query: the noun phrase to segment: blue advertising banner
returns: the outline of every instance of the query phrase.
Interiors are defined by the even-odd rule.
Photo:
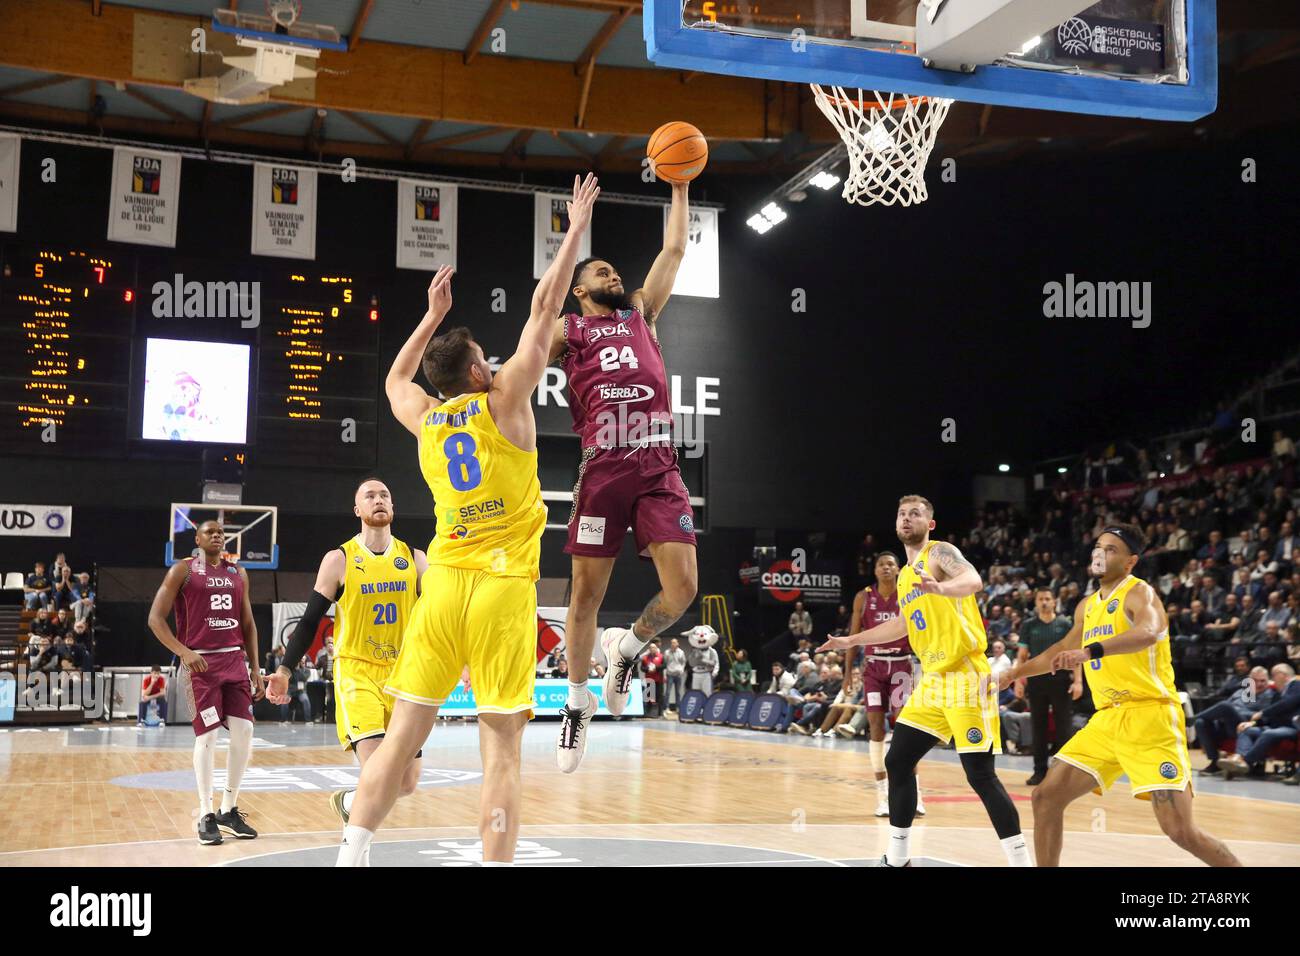
[[[720,725],[725,722],[730,712],[734,695],[734,691],[719,691],[708,698],[702,719],[705,724]]]
[[[13,721],[16,704],[16,682],[12,673],[0,673],[0,723],[8,723]]]
[[[753,693],[744,692],[736,694],[729,714],[725,722],[732,726],[746,726],[748,721],[748,712],[756,697]]]
[[[561,679],[540,678],[535,681],[534,697],[537,705],[534,709],[535,716],[558,716],[566,702],[568,681]],[[446,703],[439,708],[439,716],[469,716],[478,714],[471,690],[467,692],[463,685],[458,684],[449,697]],[[624,712],[624,716],[644,716],[644,706],[642,680],[633,679],[630,700]],[[589,691],[595,695],[598,703],[597,716],[610,716],[603,697],[603,681],[591,680],[588,684]]]
[[[680,703],[679,712],[679,722],[699,722],[703,716],[706,698],[703,692],[695,688],[686,692]]]

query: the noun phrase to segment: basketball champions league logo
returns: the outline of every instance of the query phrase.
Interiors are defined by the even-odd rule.
[[[1094,49],[1093,29],[1087,22],[1077,17],[1073,17],[1058,27],[1058,41],[1063,51],[1073,56],[1080,56],[1090,52]]]

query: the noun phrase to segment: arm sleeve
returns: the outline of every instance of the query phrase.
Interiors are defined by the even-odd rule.
[[[315,637],[320,622],[333,602],[313,589],[302,617],[297,624],[291,637],[280,665],[293,672],[310,646]]]

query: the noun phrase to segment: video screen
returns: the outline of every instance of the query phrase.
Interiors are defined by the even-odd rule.
[[[249,390],[250,346],[242,344],[149,338],[146,344],[145,377],[141,438],[151,440],[232,444],[243,444],[247,442]]]

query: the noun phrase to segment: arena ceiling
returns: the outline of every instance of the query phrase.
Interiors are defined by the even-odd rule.
[[[710,137],[712,170],[738,174],[784,173],[808,161],[837,140],[803,86],[661,69],[646,61],[640,2],[629,0],[305,0],[302,19],[334,25],[347,40],[348,52],[325,52],[317,79],[274,92],[269,103],[245,106],[214,105],[182,90],[183,76],[220,71],[221,65],[161,38],[209,24],[214,6],[262,10],[262,0],[136,0],[129,5],[91,0],[0,0],[0,123],[224,149],[237,148],[318,159],[352,157],[361,162],[509,169],[636,171],[649,133],[669,118],[692,121]],[[1220,0],[1221,103],[1214,117],[1189,125],[957,104],[941,132],[939,154],[1003,162],[1033,152],[1134,148],[1295,122],[1300,115],[1300,5],[1291,0]],[[905,16],[916,0],[876,0],[882,17]],[[507,52],[492,52],[495,28],[503,28]]]

